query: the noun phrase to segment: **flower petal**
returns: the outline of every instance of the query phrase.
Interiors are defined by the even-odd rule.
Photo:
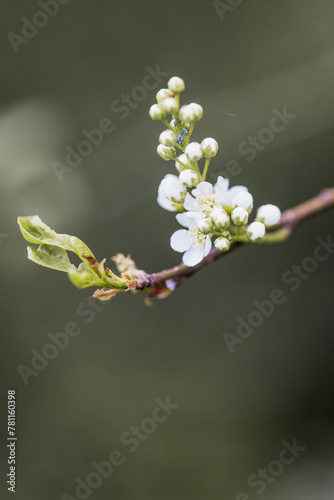
[[[210,251],[212,247],[212,244],[211,239],[209,235],[208,234],[206,238],[205,247],[204,256],[207,256]]]
[[[200,246],[192,247],[187,251],[185,253],[183,256],[183,263],[187,266],[191,267],[196,265],[200,262],[201,262],[204,256],[204,246],[202,245],[198,245]]]
[[[171,198],[173,197],[176,199],[180,199],[181,195],[181,194],[185,189],[178,177],[172,174],[167,174],[161,182],[159,186],[159,188],[158,192],[164,194],[167,198]]]
[[[212,194],[213,191],[213,187],[211,183],[204,181],[200,183],[199,183],[197,187],[192,191],[192,194],[196,197],[208,196]]]
[[[195,198],[188,193],[187,194],[184,203],[184,208],[187,210],[197,210],[198,207],[197,206]]]
[[[242,186],[236,185],[238,186],[234,186],[228,190],[225,196],[223,201],[225,206],[232,207],[232,203],[234,197],[235,198],[237,194],[238,194],[241,192],[248,192],[248,188],[244,186]]]
[[[177,211],[176,210],[176,209],[173,205],[172,201],[168,199],[160,192],[158,194],[157,201],[160,206],[166,210],[173,212]]]
[[[224,178],[221,176],[219,176],[217,181],[214,187],[214,191],[217,197],[217,202],[221,204],[228,191],[229,184],[229,180]]]
[[[176,218],[179,223],[183,226],[189,229],[195,226],[196,226],[198,219],[190,214],[191,214],[191,212],[187,212],[185,213],[181,213],[176,215]]]
[[[170,239],[170,244],[173,250],[177,251],[178,252],[184,252],[190,249],[191,247],[191,240],[190,236],[189,231],[188,231],[184,229],[180,229],[173,233],[173,234]]]

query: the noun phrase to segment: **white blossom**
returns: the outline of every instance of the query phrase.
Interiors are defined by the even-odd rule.
[[[186,154],[182,153],[177,159],[175,163],[175,166],[177,170],[179,173],[186,169],[191,169],[192,167],[191,163],[188,158]]]
[[[234,209],[231,214],[231,218],[233,222],[236,226],[239,226],[247,224],[248,220],[248,213],[246,209],[241,207],[238,207]]]
[[[166,130],[162,132],[159,137],[159,142],[166,146],[174,146],[177,142],[177,137],[175,133],[171,130]]]
[[[218,144],[216,140],[212,138],[207,138],[202,141],[201,146],[202,151],[205,158],[210,158],[215,157],[218,151]]]
[[[157,148],[157,151],[160,157],[165,160],[167,161],[173,158],[174,158],[175,154],[176,153],[174,148],[172,147],[168,147],[162,144],[159,144]]]
[[[163,100],[162,100],[160,104],[161,108],[165,114],[170,114],[174,115],[179,112],[178,111],[179,107],[178,102],[175,98],[171,97],[168,97]]]
[[[181,183],[188,187],[192,187],[197,186],[199,182],[199,178],[197,173],[194,171],[190,169],[186,169],[181,172],[179,176],[179,179]]]
[[[157,200],[159,205],[163,208],[169,211],[178,211],[182,206],[183,202],[186,192],[184,185],[180,182],[177,176],[171,174],[167,174],[161,182],[158,189],[158,196]]]
[[[183,259],[182,258],[184,264],[191,267],[196,265],[202,261],[205,256],[209,253],[212,247],[212,243],[209,235],[205,235],[199,231],[197,225],[200,219],[184,214],[178,214],[176,217],[180,224],[188,229],[180,229],[173,233],[170,242],[172,249],[178,252],[184,252]]]
[[[231,213],[234,207],[233,204],[234,199],[239,193],[244,192],[248,192],[248,188],[244,186],[237,185],[232,187],[227,191],[225,197],[224,195],[223,205],[227,213]],[[219,177],[218,180],[219,182]]]
[[[165,114],[162,109],[158,104],[155,104],[151,106],[149,112],[150,117],[154,120],[163,120],[165,116]]]
[[[230,242],[227,238],[223,237],[220,237],[216,239],[214,243],[215,247],[220,251],[225,251],[229,250],[230,246]]]
[[[197,226],[198,226],[199,231],[203,233],[203,234],[207,234],[211,233],[213,229],[213,225],[211,219],[209,218],[204,218],[199,221]]]
[[[234,198],[232,202],[233,209],[234,208],[239,207],[244,209],[247,210],[248,214],[250,214],[253,208],[253,198],[251,194],[249,192],[245,191],[240,191]]]
[[[199,160],[203,157],[203,153],[200,144],[196,142],[191,142],[185,149],[185,153],[190,161],[191,162],[195,162]]]
[[[208,217],[214,208],[219,207],[223,208],[227,214],[231,213],[232,207],[231,208],[232,200],[238,192],[247,191],[247,188],[243,186],[236,186],[228,190],[229,185],[229,181],[220,176],[219,176],[215,185],[214,186],[210,183],[206,181],[199,183],[196,189],[192,190],[191,194],[187,194],[184,205],[185,209],[194,213],[203,213]]]
[[[167,89],[163,89],[165,88],[161,89],[157,92],[156,97],[157,102],[159,103],[165,99],[166,98],[170,96],[170,91]]]
[[[262,205],[258,210],[256,220],[263,223],[267,227],[271,227],[277,224],[279,221],[281,217],[281,213],[280,209],[276,206],[271,204],[266,204],[268,205]]]
[[[203,110],[202,106],[196,103],[191,103],[189,106],[193,109],[195,117],[194,115],[194,119],[197,121],[198,121],[202,118],[203,114]]]
[[[185,105],[181,107],[179,111],[179,118],[182,122],[187,123],[191,122],[195,120],[195,111],[192,107],[188,105]]]
[[[247,231],[247,235],[252,242],[256,242],[261,240],[264,237],[265,233],[265,226],[262,222],[255,221],[249,225]]]
[[[185,84],[183,80],[183,79],[180,78],[175,76],[168,81],[168,89],[172,92],[177,93],[181,92],[185,90]]]
[[[228,215],[222,207],[218,206],[217,207],[213,209],[210,215],[210,217],[215,226],[216,230],[220,231],[227,228],[230,223],[230,219]]]

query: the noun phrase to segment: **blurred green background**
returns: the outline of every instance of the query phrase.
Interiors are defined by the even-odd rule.
[[[24,500],[60,499],[65,492],[75,498],[76,478],[86,479],[94,470],[91,463],[105,461],[113,450],[120,450],[126,460],[86,498],[162,500],[194,499],[332,500],[334,488],[333,254],[302,281],[295,293],[282,280],[282,274],[314,254],[317,239],[333,235],[333,212],[329,212],[300,227],[289,241],[279,246],[242,248],[187,281],[167,299],[146,308],[142,297],[122,293],[108,305],[96,306],[88,298],[92,292],[75,290],[65,275],[36,266],[26,259],[26,243],[19,233],[16,216],[37,214],[56,231],[77,235],[87,243],[101,260],[118,252],[131,253],[139,267],[151,272],[177,264],[181,257],[169,248],[169,237],[178,226],[173,215],[157,206],[156,195],[160,179],[175,168],[155,153],[161,124],[152,122],[147,113],[157,91],[175,74],[185,79],[184,103],[198,101],[204,108],[204,117],[195,130],[195,141],[211,135],[220,143],[219,154],[212,163],[211,181],[234,159],[240,166],[241,172],[230,183],[248,185],[257,205],[273,202],[284,210],[317,194],[323,188],[333,186],[334,76],[334,3],[330,0],[272,0],[220,3],[219,14],[212,2],[152,2],[71,1],[59,7],[59,12],[25,42],[8,34],[22,35],[23,17],[43,23],[43,17],[34,16],[42,7],[35,1],[2,2],[1,11],[0,147],[2,327],[1,398],[3,470],[7,473],[6,426],[6,391],[13,387],[17,392],[18,473],[16,498]],[[253,300],[267,300],[274,289],[281,289],[287,298],[231,355],[223,338],[224,332],[236,333],[238,315],[245,319],[254,309]],[[75,321],[82,331],[25,386],[16,366],[31,366],[32,348],[40,352],[49,341],[48,334],[62,332],[69,321]],[[113,121],[114,131],[59,182],[52,167],[53,162],[65,163],[66,147],[75,148],[84,137],[81,130],[94,130],[105,117]],[[284,109],[297,116],[250,163],[237,146],[269,125],[273,108]],[[132,452],[120,441],[122,434],[152,416],[156,398],[167,399],[180,407]],[[275,460],[283,448],[282,441],[294,441],[307,449],[258,495],[246,479]],[[158,67],[168,75],[122,118],[110,105],[142,84],[148,67]],[[6,484],[2,475],[1,498],[7,497]]]

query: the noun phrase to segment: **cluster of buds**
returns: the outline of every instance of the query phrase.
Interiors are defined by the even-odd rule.
[[[220,176],[214,186],[205,180],[211,159],[217,155],[219,145],[214,138],[206,138],[200,142],[190,142],[195,125],[203,116],[203,109],[199,104],[193,103],[180,107],[180,94],[185,88],[184,81],[178,77],[174,77],[169,80],[167,89],[160,89],[156,96],[157,103],[150,107],[149,113],[152,119],[162,121],[167,128],[160,134],[157,152],[163,160],[174,160],[178,176],[168,173],[160,184],[158,191],[158,204],[166,210],[178,213],[175,218],[186,229],[179,229],[171,236],[171,247],[176,251],[183,253],[183,262],[189,266],[197,265],[210,251],[213,243],[218,250],[224,252],[228,250],[233,241],[258,243],[265,237],[266,229],[274,226],[280,221],[281,213],[278,207],[270,204],[261,206],[258,210],[255,220],[248,225],[249,217],[253,209],[253,198],[245,186],[235,186],[230,188],[228,180]],[[200,160],[205,161],[204,166],[200,166]],[[177,157],[177,149],[181,153]]]

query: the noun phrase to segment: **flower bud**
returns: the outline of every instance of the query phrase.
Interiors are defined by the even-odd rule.
[[[172,97],[168,97],[161,101],[160,105],[162,109],[165,114],[169,114],[174,115],[178,113],[178,107],[179,109],[178,103],[176,99]]]
[[[195,120],[198,121],[202,118],[203,114],[203,107],[196,103],[191,103],[189,106],[193,109],[195,117]]]
[[[188,187],[195,187],[199,183],[199,179],[198,175],[195,171],[188,169],[186,169],[181,172],[179,176],[179,179],[181,183]]]
[[[259,241],[264,237],[265,233],[265,227],[263,223],[256,221],[255,221],[248,226],[247,233],[248,238],[253,242],[255,242]]]
[[[209,234],[212,230],[213,229],[212,225],[212,221],[208,218],[203,218],[198,222],[197,226],[200,232],[201,232],[204,234]]]
[[[186,190],[179,180],[177,176],[171,174],[167,174],[161,182],[159,186],[158,192],[158,196],[157,200],[159,205],[163,208],[169,211],[178,211],[182,210],[183,206],[183,202],[185,198],[186,194]]]
[[[191,169],[192,167],[192,166],[186,154],[181,154],[177,159],[175,163],[175,166],[178,172],[180,173],[186,169]],[[179,163],[180,161],[181,163]],[[182,165],[180,164],[182,163]],[[178,161],[179,159],[179,162]]]
[[[170,91],[167,89],[161,89],[157,92],[156,97],[156,99],[158,103],[162,102],[165,98],[170,97]]]
[[[201,146],[202,151],[205,158],[210,158],[215,157],[218,151],[218,143],[212,138],[207,138],[202,141]]]
[[[185,87],[185,83],[184,82],[181,78],[174,76],[168,82],[168,88],[170,92],[178,93],[184,91]]]
[[[162,109],[158,104],[155,104],[150,107],[149,114],[152,119],[156,121],[157,120],[163,120],[165,116],[165,115]]]
[[[187,123],[191,122],[195,120],[195,113],[192,107],[188,105],[185,105],[181,107],[179,113],[179,118],[182,122]]]
[[[230,242],[227,238],[223,237],[220,237],[216,239],[214,243],[215,247],[220,251],[224,252],[229,250],[230,246]]]
[[[250,214],[253,208],[253,199],[252,195],[248,192],[239,192],[235,197],[232,202],[232,206],[233,208],[240,207],[245,209]]]
[[[224,229],[229,226],[230,220],[230,219],[228,215],[224,209],[220,207],[215,207],[212,211],[210,215],[211,219],[214,224],[215,228],[219,231],[223,230]]]
[[[167,146],[171,146],[175,145],[177,141],[177,137],[175,133],[173,131],[169,130],[166,130],[162,132],[159,137],[159,142],[164,145]]]
[[[276,206],[271,204],[260,206],[257,213],[256,220],[263,223],[266,227],[271,227],[277,224],[279,221],[281,217],[281,213],[280,209]]]
[[[248,214],[247,210],[241,207],[238,207],[234,209],[231,214],[231,218],[233,222],[236,226],[241,226],[247,224],[248,220]]]
[[[189,132],[189,130],[191,127],[191,123],[189,122],[182,122],[183,127],[187,129]]]
[[[195,162],[201,159],[203,155],[202,150],[200,144],[196,142],[192,142],[186,147],[185,152],[190,162]]]
[[[157,151],[160,157],[165,160],[167,161],[175,157],[175,149],[172,147],[168,147],[162,144],[159,144],[158,148],[157,146]]]

